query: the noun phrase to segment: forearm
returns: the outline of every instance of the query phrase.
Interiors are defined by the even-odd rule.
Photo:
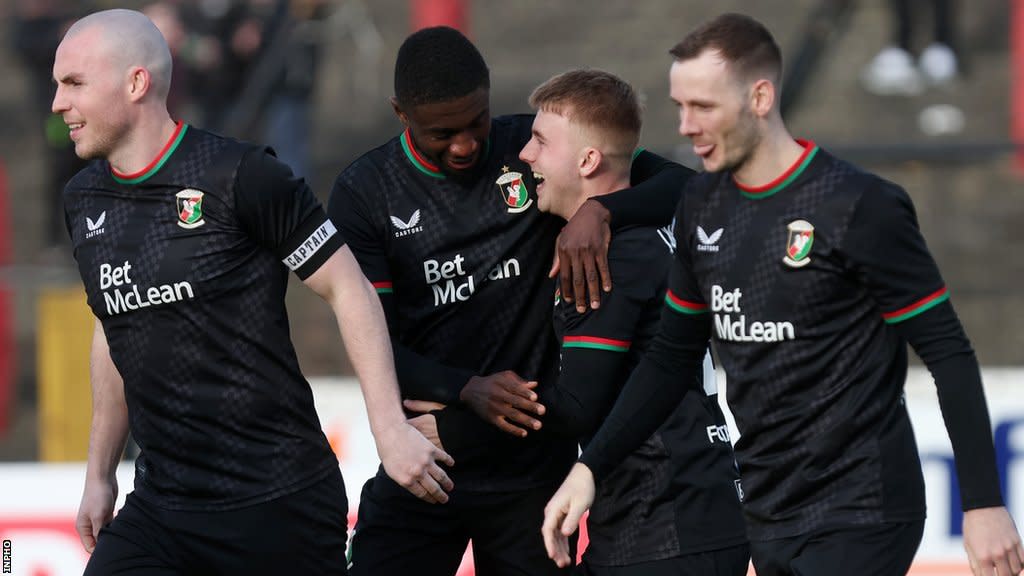
[[[644,151],[640,153],[634,161],[631,176],[631,188],[614,193],[595,197],[595,201],[603,205],[610,213],[610,225],[614,229],[629,225],[664,226],[670,223],[684,187],[688,179],[694,174],[692,170],[649,152]]]
[[[507,439],[508,435],[492,425],[486,422],[468,408],[461,406],[449,406],[443,410],[433,412],[437,423],[438,435],[445,449],[456,461],[464,463],[486,454],[498,443]]]
[[[978,364],[974,353],[951,304],[946,302],[925,313],[897,325],[898,331],[905,337],[925,363],[934,378],[941,410],[954,452],[960,486],[961,504],[965,510],[1002,505],[991,426]]]
[[[392,339],[396,369],[403,398],[439,402],[450,406],[460,402],[459,394],[463,387],[475,374],[470,370],[446,366],[430,358],[424,357]]]
[[[647,352],[628,380],[609,415],[582,455],[580,460],[589,467],[599,481],[630,453],[637,448],[656,431],[690,390],[699,390],[703,383],[703,357],[706,352],[708,327],[706,315],[696,317],[684,316],[666,309],[662,318],[658,333]]]
[[[336,285],[327,298],[335,314],[344,345],[356,374],[365,402],[371,429],[375,436],[383,429],[404,422],[391,345],[382,308],[372,285],[366,280],[353,259],[344,259],[349,265],[338,276]]]
[[[562,352],[562,367],[558,380],[540,389],[540,400],[546,409],[543,421],[546,430],[579,441],[592,436],[597,430],[613,405],[626,376],[624,367],[625,353],[575,348],[564,348]]]
[[[87,462],[87,481],[113,481],[126,444],[129,430],[127,406],[125,400],[123,380],[113,363],[101,324],[97,321],[95,325],[90,362],[90,375],[92,386],[92,417]]]

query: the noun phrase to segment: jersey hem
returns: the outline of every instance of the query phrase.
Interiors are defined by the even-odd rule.
[[[181,500],[171,501],[161,501],[153,488],[144,481],[140,482],[136,476],[136,487],[132,492],[138,497],[150,504],[165,510],[180,511],[215,512],[239,509],[254,505],[261,504],[296,493],[315,484],[329,475],[333,469],[339,465],[335,460],[331,460],[329,465],[311,475],[286,486],[265,493],[249,496],[233,501],[225,501],[205,502]]]
[[[880,519],[864,520],[851,516],[839,515],[806,527],[795,526],[790,523],[783,524],[780,529],[770,525],[763,524],[771,528],[759,530],[757,524],[747,521],[749,540],[754,541],[765,542],[805,535],[821,530],[848,527],[858,527],[894,523],[912,522],[926,519],[925,509],[917,511],[903,511],[896,513],[881,512],[884,517]]]
[[[742,534],[726,538],[709,541],[703,544],[681,547],[676,550],[633,556],[621,561],[613,561],[600,558],[594,559],[584,552],[583,561],[596,566],[609,567],[626,567],[636,564],[659,561],[701,553],[708,553],[732,547],[749,542],[746,535]]]

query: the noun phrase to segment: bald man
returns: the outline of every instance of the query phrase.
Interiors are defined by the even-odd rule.
[[[112,10],[89,15],[71,26],[57,50],[53,72],[57,87],[52,107],[67,123],[77,156],[94,161],[67,184],[64,194],[66,223],[91,309],[96,318],[91,357],[93,416],[86,480],[76,526],[84,546],[92,555],[85,574],[345,574],[347,500],[337,462],[321,430],[308,384],[301,373],[289,335],[284,299],[289,269],[331,305],[361,385],[379,454],[388,473],[405,488],[429,502],[445,502],[453,484],[437,462],[452,466],[451,458],[408,425],[401,411],[390,346],[379,301],[341,237],[306,184],[264,147],[228,139],[171,119],[166,106],[172,63],[166,42],[152,22],[138,11]],[[135,488],[115,518],[112,514],[118,488],[114,473],[130,431],[142,450],[135,464]]]

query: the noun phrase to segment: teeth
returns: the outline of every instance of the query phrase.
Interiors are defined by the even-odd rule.
[[[80,128],[85,125],[83,124],[85,123],[71,123],[73,124],[68,124],[68,128],[72,130],[74,130]]]
[[[539,182],[544,180],[544,175],[536,172],[533,172],[533,176],[535,180]]]

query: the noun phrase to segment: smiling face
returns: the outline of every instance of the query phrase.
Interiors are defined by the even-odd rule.
[[[582,176],[579,169],[583,158],[583,148],[578,127],[572,124],[567,116],[539,109],[535,117],[532,129],[532,136],[520,153],[519,158],[529,164],[534,172],[544,178],[536,187],[538,210],[549,212],[568,219],[573,215],[583,201]]]
[[[98,27],[91,27],[65,38],[57,48],[53,70],[56,89],[51,111],[62,116],[70,131],[76,154],[83,159],[108,158],[128,131],[130,123],[128,107],[129,72]]]
[[[488,88],[479,88],[465,96],[444,102],[422,104],[403,108],[393,99],[394,110],[405,126],[409,128],[415,148],[441,170],[450,175],[461,176],[475,168],[481,159],[490,130],[489,92]]]
[[[735,75],[728,64],[716,51],[705,50],[698,57],[674,62],[670,70],[670,94],[679,111],[679,133],[692,141],[694,153],[701,158],[705,170],[712,172],[725,171],[736,171],[748,162],[761,140],[760,120],[755,114],[751,104],[750,87]]]

